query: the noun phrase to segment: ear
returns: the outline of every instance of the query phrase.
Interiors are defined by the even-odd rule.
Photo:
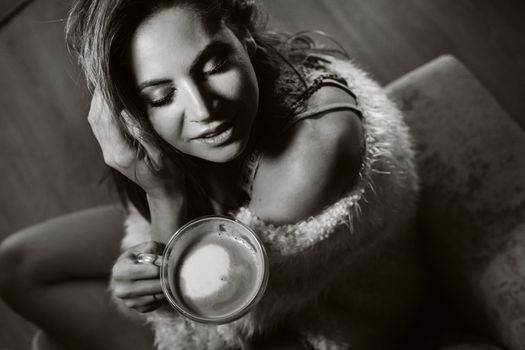
[[[245,37],[243,41],[244,46],[247,51],[247,52],[250,57],[254,57],[253,56],[257,50],[258,47],[256,42],[252,35],[249,31],[246,31],[246,33]]]

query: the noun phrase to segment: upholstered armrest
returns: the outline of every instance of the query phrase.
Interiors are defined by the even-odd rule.
[[[432,272],[454,302],[456,312],[466,314],[475,327],[511,349],[525,349],[525,156],[525,134],[502,109],[492,96],[461,63],[451,56],[443,56],[388,85],[389,94],[404,112],[416,142],[418,164],[422,182],[422,193],[420,202],[419,227],[424,247],[425,257],[432,267]]]

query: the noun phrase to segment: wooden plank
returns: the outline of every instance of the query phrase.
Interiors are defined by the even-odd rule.
[[[16,1],[8,0],[0,0],[0,28],[15,17],[18,13],[24,9],[32,0],[20,0]]]
[[[103,174],[103,167],[97,144],[91,134],[85,117],[88,109],[89,98],[79,73],[64,45],[63,19],[70,3],[62,0],[35,1],[1,29],[0,34],[0,170],[2,177],[0,184],[0,240],[15,230],[67,212],[109,201],[107,190],[96,183]],[[29,348],[34,327],[12,312],[4,303],[0,302],[0,348],[21,349]]]
[[[110,200],[105,189],[97,185],[104,172],[99,150],[86,119],[89,98],[79,72],[68,53],[64,43],[63,20],[67,10],[67,2],[51,0],[43,2],[36,2],[0,31],[0,89],[2,93],[0,97],[0,156],[2,160],[0,169],[5,179],[0,182],[0,219],[0,237],[20,228],[66,212],[87,207]]]

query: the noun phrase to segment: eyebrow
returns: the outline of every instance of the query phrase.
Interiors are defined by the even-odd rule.
[[[221,40],[216,39],[212,41],[207,45],[203,49],[197,53],[189,69],[190,73],[194,73],[202,64],[205,61],[213,54],[218,52],[223,53],[229,52],[231,48],[229,44]],[[139,90],[142,90],[148,87],[156,86],[171,83],[171,79],[153,79],[139,83]]]

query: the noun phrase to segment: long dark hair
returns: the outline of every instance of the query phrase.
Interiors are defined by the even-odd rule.
[[[208,28],[213,31],[223,22],[240,38],[249,35],[253,36],[258,48],[252,58],[261,93],[260,106],[266,106],[271,99],[265,91],[272,91],[272,86],[278,75],[277,57],[273,48],[279,41],[277,37],[261,30],[257,9],[253,1],[245,0],[208,0],[204,1],[186,0],[77,0],[70,11],[66,27],[66,34],[70,49],[77,55],[91,90],[97,88],[103,96],[128,143],[139,151],[139,156],[144,156],[145,152],[137,141],[128,134],[120,112],[125,108],[140,128],[144,139],[159,148],[175,167],[185,175],[185,189],[187,193],[189,218],[208,214],[212,211],[209,199],[195,175],[196,164],[190,157],[183,154],[163,140],[153,129],[137,96],[133,86],[129,55],[130,42],[132,34],[143,21],[161,10],[175,6],[190,8],[198,14]],[[143,216],[149,219],[150,215],[144,190],[116,170],[110,169],[122,202],[131,201]],[[152,169],[159,176],[169,176],[167,169]]]
[[[267,135],[272,122],[265,121],[261,116],[272,114],[271,109],[274,104],[275,84],[279,75],[279,67],[283,61],[290,65],[288,59],[297,58],[297,53],[316,52],[313,42],[303,35],[290,37],[284,34],[266,31],[265,19],[260,16],[254,0],[76,0],[70,11],[66,27],[66,35],[70,49],[78,58],[91,90],[97,88],[103,96],[128,143],[137,149],[139,156],[144,156],[145,152],[139,143],[128,134],[120,112],[125,108],[142,131],[141,136],[147,141],[158,147],[177,169],[185,175],[185,188],[188,201],[188,219],[212,213],[211,202],[196,176],[196,162],[190,157],[180,152],[163,140],[152,127],[134,88],[129,57],[130,41],[134,32],[143,21],[162,10],[176,6],[189,8],[197,13],[208,28],[213,31],[223,22],[241,39],[250,34],[258,47],[251,59],[259,85],[259,107],[254,128],[258,135]],[[110,167],[111,174],[121,199],[124,204],[129,200],[145,218],[150,219],[150,214],[144,190],[119,172]],[[168,169],[151,168],[159,176],[170,176]],[[298,51],[294,49],[296,42],[303,44]]]

